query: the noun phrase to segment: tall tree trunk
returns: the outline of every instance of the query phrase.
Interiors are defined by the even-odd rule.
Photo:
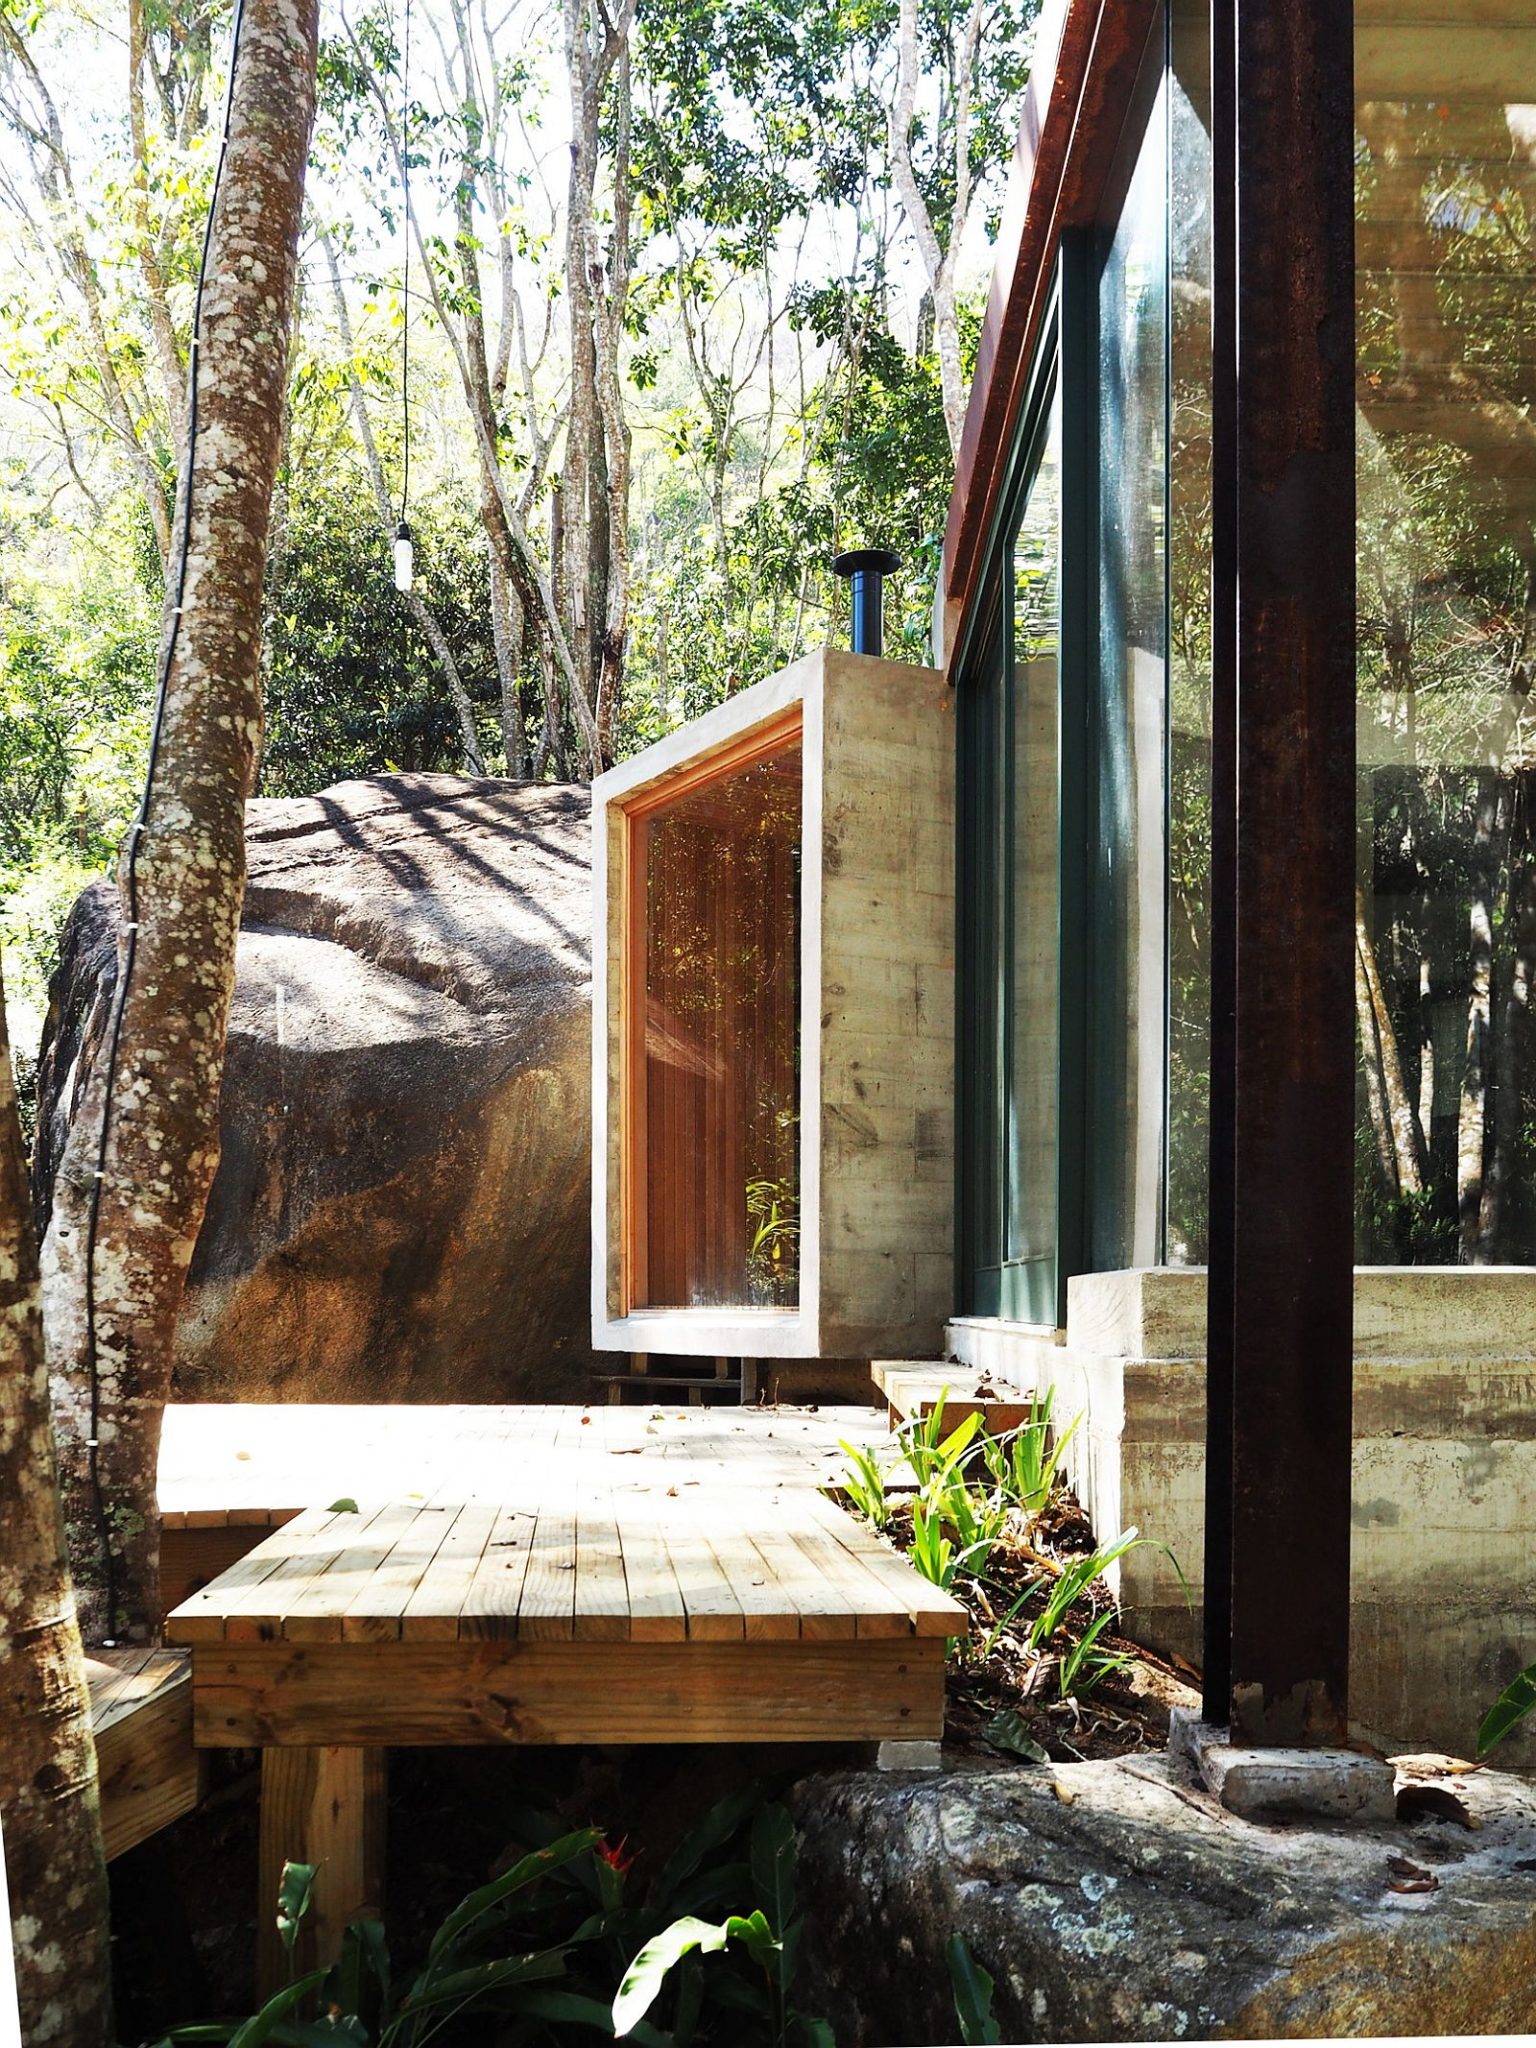
[[[39,1296],[37,1260],[20,1125],[0,986],[0,1502],[0,1794],[16,1979],[24,2041],[31,2048],[105,2048],[111,2037],[107,1890],[86,1679],[60,1511]]]
[[[65,1154],[44,1254],[45,1308],[58,1418],[64,1505],[87,1639],[154,1640],[159,1624],[156,1471],[163,1407],[170,1394],[176,1322],[219,1151],[219,1091],[245,876],[244,813],[262,728],[258,648],[271,501],[282,427],[284,376],[316,66],[317,0],[245,0],[225,169],[212,225],[201,341],[195,353],[197,437],[182,465],[162,656],[166,678],[160,739],[141,821],[126,845],[121,876],[126,905],[114,1023],[117,1057],[109,1095],[107,1057],[97,1062]]]
[[[1364,890],[1357,883],[1355,903],[1356,1002],[1370,1113],[1384,1180],[1391,1195],[1417,1194],[1422,1191],[1423,1142],[1404,1080],[1398,1041],[1383,988],[1370,929]]]

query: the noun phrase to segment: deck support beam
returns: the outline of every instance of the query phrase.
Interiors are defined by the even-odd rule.
[[[310,1911],[304,1921],[295,1960],[299,1975],[337,1960],[346,1923],[357,1917],[382,1917],[385,1846],[387,1753],[382,1748],[328,1747],[268,1747],[262,1753],[257,1944],[257,1995],[264,2001],[288,1981],[288,1959],[277,1932],[276,1905],[285,1861],[318,1865]]]
[[[1355,845],[1355,534],[1352,9],[1338,0],[1212,0],[1213,400],[1212,1002],[1205,1716],[1247,1746],[1339,1744],[1346,1735],[1350,1540],[1354,1085],[1352,984]]]

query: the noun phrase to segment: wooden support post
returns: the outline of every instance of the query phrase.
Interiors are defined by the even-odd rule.
[[[299,1975],[336,1959],[346,1924],[355,1917],[380,1915],[383,1902],[387,1752],[380,1748],[332,1747],[266,1747],[262,1755],[257,1952],[257,1994],[264,2001],[287,1981],[289,1964],[276,1928],[276,1902],[285,1861],[319,1865],[313,1895],[295,1961]]]

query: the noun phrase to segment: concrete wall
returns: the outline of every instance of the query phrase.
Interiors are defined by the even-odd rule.
[[[1352,1581],[1352,1718],[1359,1735],[1388,1749],[1437,1748],[1470,1756],[1479,1719],[1508,1680],[1536,1658],[1536,1270],[1392,1268],[1357,1270]],[[1151,1548],[1132,1553],[1122,1564],[1119,1589],[1132,1632],[1156,1647],[1198,1656],[1203,1545],[1205,1276],[1199,1269],[1151,1269],[1073,1279],[1065,1338],[978,1318],[950,1323],[953,1355],[1038,1388],[1054,1382],[1057,1418],[1084,1417],[1067,1455],[1071,1476],[1102,1538],[1133,1526],[1172,1548],[1195,1595],[1192,1615],[1165,1555]],[[1528,1727],[1498,1752],[1501,1765],[1536,1767],[1536,1727]],[[1303,1586],[1309,1564],[1305,1526],[1275,1533],[1291,1550]]]
[[[952,1302],[954,1035],[954,722],[951,693],[937,671],[826,649],[763,681],[593,783],[594,1005],[593,1341],[596,1349],[775,1359],[916,1355],[937,1349]],[[800,705],[803,721],[800,1308],[623,1309],[620,1218],[622,871],[622,805]]]

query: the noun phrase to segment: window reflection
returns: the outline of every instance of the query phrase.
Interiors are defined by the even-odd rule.
[[[795,1307],[799,1298],[799,949],[802,753],[798,739],[766,758],[723,774],[630,822],[632,855],[642,885],[630,913],[642,912],[643,989],[639,990],[644,1045],[632,1049],[630,1209],[637,1305]]]
[[[1360,0],[1356,60],[1359,871],[1355,957],[1359,1056],[1357,1241],[1364,1261],[1536,1262],[1536,1081],[1529,989],[1536,962],[1536,721],[1531,700],[1536,648],[1536,133],[1536,6],[1505,0],[1459,21],[1425,0]]]
[[[1058,391],[1013,541],[1011,614],[1012,886],[1007,955],[1011,955],[1010,1068],[1005,1103],[1007,1197],[1004,1266],[1012,1268],[1004,1298],[1013,1311],[1039,1321],[1056,1321],[1059,1045],[1055,1026],[1059,972],[1059,836],[1058,733],[1060,633],[1061,421]]]

